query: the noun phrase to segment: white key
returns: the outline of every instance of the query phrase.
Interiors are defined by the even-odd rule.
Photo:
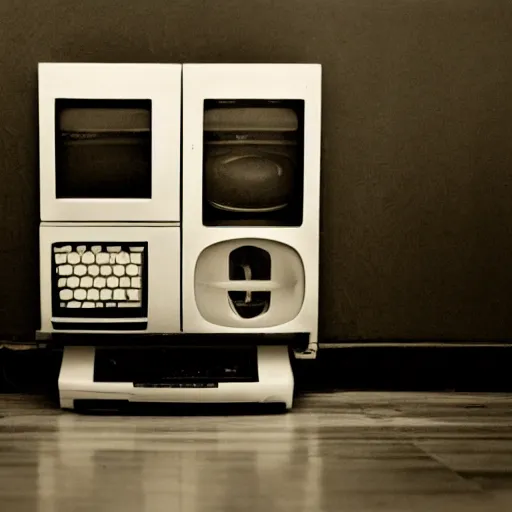
[[[66,278],[59,278],[58,281],[57,286],[60,288],[62,288],[66,286],[67,280]]]
[[[100,295],[99,290],[95,289],[89,289],[87,292],[87,300],[94,301],[98,301],[100,297]]]
[[[109,255],[109,263],[110,265],[114,265],[116,262],[116,255],[117,254],[113,253]]]
[[[57,270],[59,275],[64,276],[68,276],[72,274],[73,272],[73,267],[70,265],[63,265],[57,268]]]
[[[101,289],[100,292],[100,299],[104,301],[113,299],[112,298],[112,290],[110,289]]]
[[[140,288],[142,287],[141,278],[139,277],[132,277],[131,280],[131,287],[134,288]]]
[[[106,305],[107,309],[109,307],[115,307],[118,305],[114,302],[107,302]]]
[[[118,302],[118,307],[142,307],[142,304],[139,302],[120,302],[119,304]]]
[[[142,263],[142,255],[139,253],[134,253],[130,254],[130,259],[131,263],[139,265]]]
[[[90,265],[88,268],[88,274],[94,277],[95,275],[96,277],[99,273],[99,266],[97,265]]]
[[[75,289],[74,294],[74,298],[77,300],[81,301],[86,299],[87,294],[85,290],[81,289]]]
[[[112,253],[119,253],[121,250],[121,246],[110,246],[108,247],[107,248],[107,252]]]
[[[104,305],[102,302],[97,302],[96,305],[97,308],[101,308],[105,306]]]
[[[122,265],[126,265],[130,263],[130,254],[124,251],[117,253],[116,256],[116,263]]]
[[[93,302],[84,302],[82,307],[85,308],[95,308],[95,303]]]
[[[63,308],[67,307],[66,306],[66,303],[62,302],[64,303],[60,303],[60,307]]]
[[[67,307],[70,308],[79,308],[81,307],[81,303],[76,301],[72,301],[68,303]]]
[[[68,287],[73,289],[78,287],[80,282],[80,280],[79,278],[75,276],[72,276],[68,278],[67,283]]]
[[[98,265],[107,264],[109,263],[109,254],[102,252],[97,254],[96,255],[96,262]]]
[[[139,273],[138,267],[135,265],[133,264],[131,264],[126,267],[126,273],[130,276],[137,276]]]
[[[125,291],[124,289],[115,289],[113,295],[113,299],[115,300],[122,301],[126,300],[126,296]]]
[[[114,276],[111,276],[107,278],[107,286],[110,288],[117,288],[119,285],[119,280],[118,278]]]
[[[128,300],[133,301],[140,301],[140,290],[134,289],[128,289],[127,292]]]
[[[87,272],[87,268],[83,265],[80,264],[75,267],[74,268],[74,274],[78,276],[82,276],[86,274]]]
[[[102,265],[100,268],[100,274],[103,276],[108,276],[112,274],[112,267],[108,265]]]
[[[65,300],[65,301],[69,300],[73,298],[73,291],[69,289],[64,289],[59,292],[59,296],[61,300]]]
[[[86,277],[82,277],[80,281],[80,286],[83,288],[87,289],[92,287],[93,285],[93,281],[92,277],[88,276],[84,276]]]
[[[82,263],[87,265],[91,264],[95,262],[95,256],[92,252],[88,251],[84,253],[81,258]]]
[[[74,265],[80,263],[80,255],[76,252],[72,252],[67,255],[67,260],[69,264]]]
[[[105,288],[106,284],[106,279],[103,277],[96,277],[94,280],[94,287],[95,287],[99,289]]]
[[[113,274],[119,277],[123,276],[125,273],[125,267],[121,265],[115,265],[113,268]],[[121,252],[120,254],[122,254]]]
[[[55,262],[57,265],[64,264],[67,262],[67,254],[65,253],[59,253],[55,254]]]
[[[130,278],[128,277],[122,277],[120,280],[120,286],[123,288],[129,288],[131,283],[130,282]]]
[[[68,253],[72,251],[72,247],[69,245],[58,248],[60,247],[54,247],[53,249],[54,253]]]
[[[143,252],[144,250],[144,248],[142,247],[129,247],[130,252]]]
[[[95,245],[97,246],[93,246],[92,245],[91,250],[93,254],[97,254],[97,253],[101,252],[101,246]]]
[[[77,246],[76,250],[78,254],[82,255],[87,249],[88,248],[84,245],[79,245],[81,246]]]

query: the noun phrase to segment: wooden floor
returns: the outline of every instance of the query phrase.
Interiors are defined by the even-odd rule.
[[[292,412],[284,415],[248,416],[127,417],[82,416],[60,411],[40,398],[6,395],[0,397],[0,510],[7,512],[118,512],[164,512],[256,511],[439,512],[512,511],[512,395],[468,395],[404,393],[333,393],[304,396],[298,399]]]

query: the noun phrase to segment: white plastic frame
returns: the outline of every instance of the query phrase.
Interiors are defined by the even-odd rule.
[[[64,351],[63,360],[59,377],[60,404],[62,408],[73,409],[75,399],[120,400],[127,400],[131,402],[206,403],[284,403],[287,409],[291,409],[293,402],[294,381],[289,358],[287,346],[257,346],[258,382],[239,382],[219,383],[218,388],[148,388],[134,387],[133,383],[101,382],[93,382],[95,347],[67,346]]]
[[[39,116],[41,221],[180,221],[180,159],[181,125],[181,64],[125,64],[81,63],[40,63],[39,68]],[[55,149],[55,102],[57,98],[78,99],[148,99],[152,101],[152,196],[148,199],[116,199],[76,198],[56,199]]]
[[[179,226],[159,225],[107,225],[103,226],[82,224],[41,224],[40,229],[40,270],[41,332],[100,333],[130,333],[129,330],[116,331],[111,329],[107,330],[56,330],[52,324],[52,282],[51,278],[52,266],[52,244],[60,242],[86,242],[90,241],[121,242],[148,242],[148,301],[147,330],[132,331],[138,334],[157,333],[180,333],[180,230]],[[99,324],[113,321],[110,319],[86,320],[78,317],[76,321]]]
[[[310,333],[309,355],[314,355],[317,348],[320,184],[321,100],[321,66],[317,64],[183,64],[183,88],[182,169],[183,203],[182,221],[183,231],[182,265],[183,307],[183,332],[266,333],[305,332]],[[203,125],[204,103],[206,99],[249,99],[304,100],[304,181],[303,224],[298,227],[204,227],[202,220]],[[259,238],[278,241],[289,245],[299,253],[304,264],[306,293],[302,309],[295,319],[285,324],[267,328],[238,328],[223,327],[210,323],[201,316],[196,305],[194,294],[194,272],[198,257],[205,248],[217,242],[240,238]]]

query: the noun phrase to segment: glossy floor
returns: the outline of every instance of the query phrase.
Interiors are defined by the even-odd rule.
[[[444,512],[503,511],[512,510],[512,395],[354,393],[311,394],[297,399],[293,411],[284,415],[248,416],[128,417],[82,416],[59,411],[41,399],[21,396],[0,396],[0,510],[21,512],[118,511],[128,512],[251,511]]]

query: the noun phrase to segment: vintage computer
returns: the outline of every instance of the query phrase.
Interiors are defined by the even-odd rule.
[[[314,64],[138,64],[46,63],[39,64],[40,193],[41,197],[40,249],[41,336],[63,341],[63,358],[59,378],[60,405],[67,409],[95,401],[189,403],[280,403],[292,407],[294,380],[289,357],[314,358],[317,350],[318,313],[321,99],[321,65]],[[136,346],[121,343],[129,338],[138,340]],[[306,344],[292,344],[299,338]]]

